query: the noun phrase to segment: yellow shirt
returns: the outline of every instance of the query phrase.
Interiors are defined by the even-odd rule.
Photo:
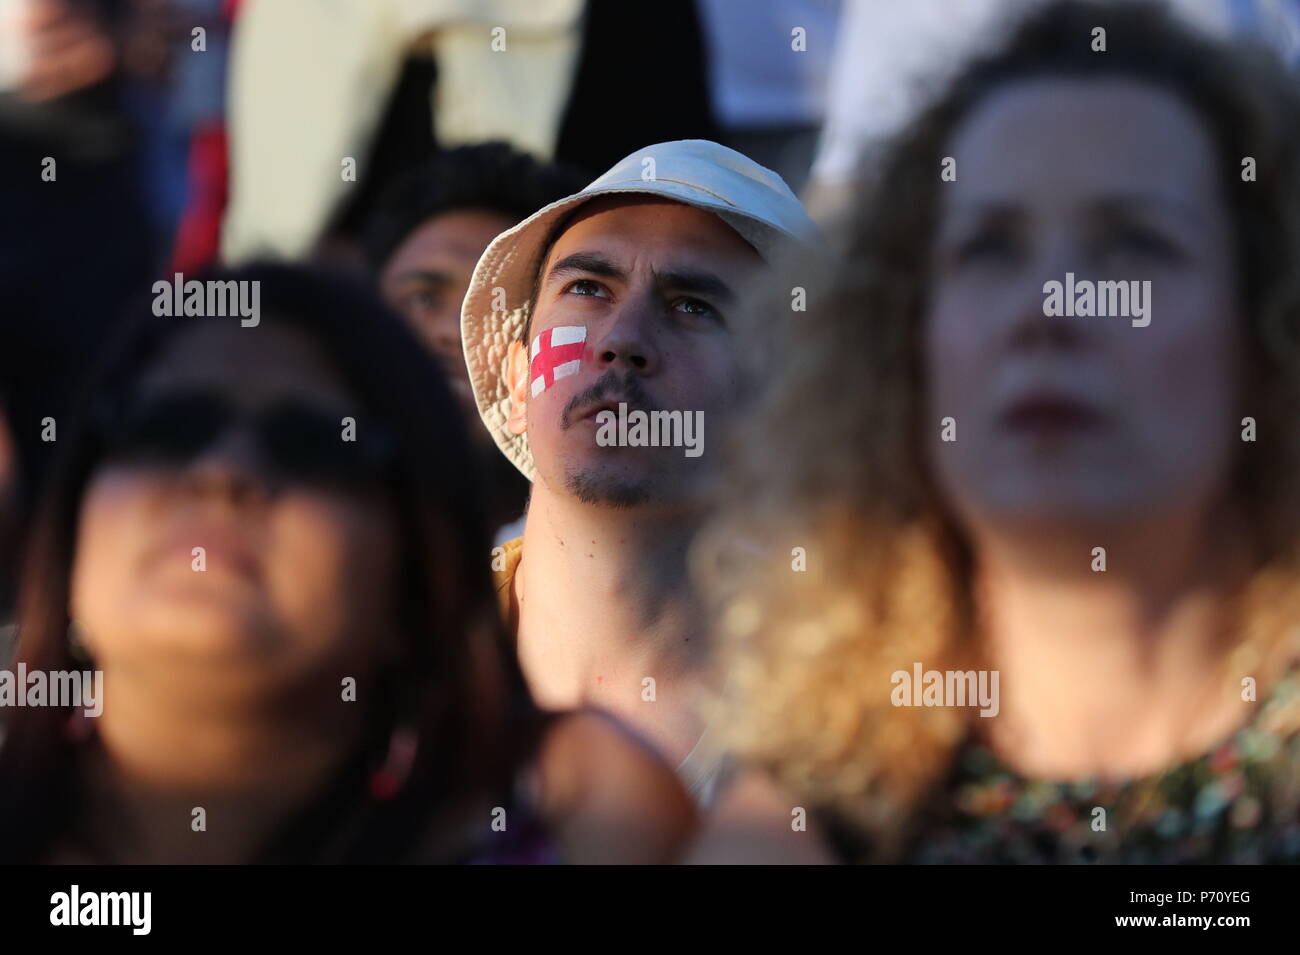
[[[492,564],[494,583],[502,616],[512,637],[517,637],[518,627],[518,611],[514,597],[514,580],[522,555],[523,539],[521,535],[493,549]]]

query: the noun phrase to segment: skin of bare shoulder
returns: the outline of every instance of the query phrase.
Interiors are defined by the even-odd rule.
[[[700,831],[685,860],[687,864],[710,864],[733,865],[750,864],[817,865],[834,864],[835,860],[827,849],[814,820],[806,817],[806,829],[796,829],[793,824],[798,806],[763,772],[751,769],[736,776],[701,826]]]
[[[538,757],[535,776],[541,813],[558,840],[563,861],[576,864],[669,864],[679,861],[696,829],[696,816],[693,804],[673,772],[652,749],[612,717],[591,709],[561,717],[547,734]]]

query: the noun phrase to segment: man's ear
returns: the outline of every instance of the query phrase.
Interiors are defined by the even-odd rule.
[[[526,345],[522,341],[516,340],[509,345],[507,361],[507,384],[510,400],[510,407],[507,419],[507,428],[515,435],[525,434],[527,427],[527,400],[529,385],[529,359]]]

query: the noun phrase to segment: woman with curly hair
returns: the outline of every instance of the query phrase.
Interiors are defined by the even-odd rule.
[[[1033,14],[998,53],[971,66],[893,145],[845,233],[837,262],[792,273],[809,292],[808,314],[787,315],[768,348],[783,358],[734,443],[724,503],[695,557],[718,613],[720,666],[729,678],[714,721],[741,767],[694,853],[698,861],[1163,862],[1300,860],[1300,385],[1300,107],[1294,82],[1262,53],[1230,47],[1185,29],[1154,5],[1068,3]],[[1124,314],[1109,314],[1092,291],[1105,289]]]

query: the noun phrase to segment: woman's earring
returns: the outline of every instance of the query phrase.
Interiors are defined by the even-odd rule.
[[[409,773],[417,749],[418,735],[409,726],[398,726],[393,732],[384,764],[370,777],[369,788],[372,797],[378,801],[388,801],[395,797],[404,784]]]

